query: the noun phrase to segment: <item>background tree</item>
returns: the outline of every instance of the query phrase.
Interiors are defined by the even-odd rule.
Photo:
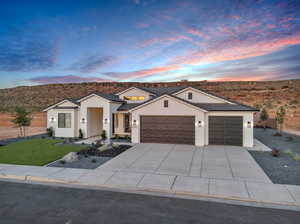
[[[25,127],[26,127],[30,126],[32,118],[30,115],[32,113],[28,111],[25,108],[21,107],[16,107],[15,110],[14,115],[14,119],[12,121],[18,128],[19,126],[20,132],[20,136],[26,136]]]
[[[283,106],[279,107],[279,108],[276,113],[276,121],[278,125],[278,135],[282,135],[282,131],[284,120],[284,116],[285,118],[286,111],[284,106]]]
[[[264,108],[263,107],[260,113],[260,120],[263,121],[264,131],[266,128],[266,121],[268,120],[269,116],[266,109]]]

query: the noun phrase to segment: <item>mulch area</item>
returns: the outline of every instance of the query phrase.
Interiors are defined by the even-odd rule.
[[[93,146],[91,146],[86,149],[84,149],[78,152],[79,155],[99,156],[102,157],[114,157],[122,153],[128,149],[132,147],[133,146],[127,145],[118,145],[117,147],[113,148],[103,151],[98,150],[97,147]]]

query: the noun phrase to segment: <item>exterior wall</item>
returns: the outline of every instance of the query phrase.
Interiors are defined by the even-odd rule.
[[[196,103],[223,103],[225,102],[221,99],[216,98],[218,97],[212,97],[195,90],[191,89],[186,89],[188,90],[184,90],[184,91],[174,95],[188,101]],[[192,92],[193,95],[192,100],[189,100],[188,97],[188,93],[191,92]]]
[[[243,146],[246,147],[253,147],[253,112],[208,112],[210,113],[206,113],[205,122],[205,132],[206,130],[205,139],[205,145],[207,145],[209,140],[208,139],[208,116],[243,116]],[[251,128],[248,128],[247,126],[247,122],[250,121],[251,123]]]
[[[78,110],[74,109],[50,109],[47,113],[47,120],[48,120],[47,124],[47,128],[52,127],[54,131],[54,135],[57,137],[74,137],[78,136],[78,122],[77,124],[78,116]],[[58,113],[71,113],[71,128],[58,128]],[[51,117],[55,118],[54,122],[50,122],[50,118],[53,118]]]
[[[135,126],[132,125],[132,143],[140,143],[140,116],[145,115],[169,116],[195,116],[195,123],[198,123],[198,121],[204,121],[205,117],[205,113],[191,106],[182,103],[182,102],[178,101],[170,97],[166,96],[152,103],[133,111],[132,114],[132,121],[135,120],[137,121],[137,125]],[[195,145],[199,146],[203,146],[205,143],[205,132],[204,127],[199,127],[195,125]],[[163,107],[163,101],[168,99],[168,107],[166,108]]]
[[[119,95],[119,98],[123,100],[124,100],[124,96],[144,96],[145,98],[145,100],[143,101],[127,101],[127,103],[138,103],[146,101],[150,99],[150,96],[151,94],[145,91],[141,91],[143,90],[132,88],[134,89],[131,89]]]

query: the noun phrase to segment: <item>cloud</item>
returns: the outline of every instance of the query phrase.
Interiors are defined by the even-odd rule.
[[[176,65],[171,65],[173,66],[157,67],[153,68],[129,72],[107,72],[103,74],[106,75],[106,76],[120,80],[133,79],[146,77],[154,75],[165,72],[177,70],[181,68],[180,66]]]
[[[143,41],[137,45],[139,46],[137,47],[148,47],[155,44],[161,44],[168,45],[176,43],[184,40],[187,41],[193,42],[193,39],[185,35],[179,34],[175,34],[171,35],[163,37],[154,37],[147,40]]]
[[[32,83],[44,84],[63,83],[73,83],[92,82],[109,82],[112,80],[95,77],[87,77],[72,75],[68,75],[64,76],[41,76],[32,78],[26,81],[34,82]]]
[[[117,58],[115,57],[109,56],[105,56],[98,54],[94,54],[96,55],[92,55],[85,57],[81,58],[80,60],[72,64],[68,69],[69,70],[75,71],[83,73],[87,73],[94,72],[98,70],[111,64],[117,60]]]

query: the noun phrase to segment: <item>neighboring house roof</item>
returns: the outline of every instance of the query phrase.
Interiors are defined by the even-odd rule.
[[[79,100],[78,98],[78,102],[80,102],[86,98],[87,98],[92,95],[96,95],[106,99],[110,101],[119,102],[124,102],[123,100],[119,99],[119,97],[117,95],[104,93],[96,91],[97,92],[93,92],[87,95],[82,97]]]
[[[240,104],[236,104],[222,103],[193,103],[194,105],[199,107],[208,111],[259,111],[258,109],[248,106]]]

